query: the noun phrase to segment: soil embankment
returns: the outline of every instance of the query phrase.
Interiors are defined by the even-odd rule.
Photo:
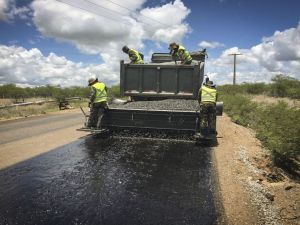
[[[227,115],[218,118],[217,128],[218,132],[218,146],[214,147],[215,159],[215,163],[218,173],[221,194],[226,216],[228,220],[228,224],[280,224],[293,225],[299,224],[300,212],[300,194],[299,196],[300,187],[299,183],[291,179],[287,176],[280,169],[272,168],[268,155],[267,150],[263,149],[260,143],[255,137],[255,133],[249,129],[233,123]]]

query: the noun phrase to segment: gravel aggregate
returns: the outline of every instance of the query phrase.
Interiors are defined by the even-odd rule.
[[[256,206],[259,210],[258,209],[260,220],[256,224],[280,225],[282,224],[280,220],[279,214],[279,210],[273,205],[271,200],[266,196],[273,196],[271,192],[267,188],[256,181],[252,180],[252,176],[247,179],[240,179],[243,184],[251,197],[251,203]],[[237,152],[238,158],[246,167],[250,173],[254,174],[261,175],[264,171],[257,168],[253,165],[249,158],[247,151],[244,147],[240,146]]]
[[[151,101],[141,101],[129,102],[126,104],[114,104],[114,103],[110,105],[110,108],[115,108],[136,109],[143,109],[152,110],[150,109],[157,110],[175,110],[192,111],[196,111],[199,109],[199,105],[197,101],[195,100],[175,99],[165,99],[167,100]]]

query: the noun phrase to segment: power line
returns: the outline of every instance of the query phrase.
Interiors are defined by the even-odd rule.
[[[104,0],[106,1],[114,4],[131,12],[134,12],[135,14],[135,11],[131,9],[119,4],[114,2],[115,1],[108,0]],[[139,15],[143,15],[142,16],[156,22],[162,25],[167,26],[168,26],[168,25],[161,22],[157,20],[142,14]]]
[[[54,0],[61,3],[62,3],[66,5],[68,5],[75,8],[82,10],[95,15],[108,19],[113,20],[117,22],[120,22],[124,24],[124,21],[118,20],[114,18],[109,17],[102,15],[99,14],[86,9],[76,5],[77,6],[68,3],[61,0]],[[128,23],[127,25],[129,25]]]
[[[89,0],[82,0],[88,2],[89,2],[89,3],[101,8],[108,10],[114,13],[116,13],[123,16],[127,16],[127,14],[121,14],[121,12],[114,10],[108,8],[98,4]],[[104,0],[110,2],[116,5],[134,13],[136,12],[132,10],[119,4],[109,0]],[[144,14],[140,14],[143,16],[154,21],[163,25],[168,26],[165,24],[161,23],[161,22],[151,18],[143,15]],[[153,25],[152,24],[140,21],[140,22],[153,27]]]
[[[127,22],[126,26],[127,25],[131,25],[130,23],[125,20],[118,20],[114,18],[106,16],[105,16],[101,14],[96,13],[84,8],[77,5],[71,4],[61,0],[55,0],[57,1],[64,4],[80,9],[93,14],[103,17],[107,19],[113,20],[117,22],[122,22],[120,23],[126,24],[123,22]],[[85,1],[100,8],[102,8],[108,10],[112,12],[123,16],[128,16],[120,13],[120,12],[113,10],[110,9],[103,6],[97,4],[88,0],[82,0]],[[143,23],[146,25],[152,26],[152,27],[154,26],[148,23],[142,22]]]
[[[127,14],[125,15],[118,11],[110,9],[100,5],[88,0],[82,0],[88,2],[89,2],[89,3],[101,8],[108,10],[114,13],[116,13],[123,16],[127,16]]]

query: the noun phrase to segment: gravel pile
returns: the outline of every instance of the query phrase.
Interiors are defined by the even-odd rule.
[[[279,211],[272,203],[269,196],[273,196],[271,192],[268,189],[268,188],[254,180],[252,180],[252,177],[248,177],[248,179],[240,179],[247,190],[251,197],[251,203],[256,206],[259,210],[258,209],[260,220],[262,220],[257,222],[257,224],[283,225],[280,220]],[[246,149],[241,146],[236,150],[237,158],[243,163],[251,174],[263,175],[264,171],[259,169],[251,162]]]
[[[258,224],[278,225],[282,225],[281,221],[280,220],[280,216],[279,209],[275,207],[272,203],[266,196],[270,194],[269,190],[265,187],[250,179],[246,181],[245,182],[245,187],[248,191],[251,197],[251,203],[253,204],[259,209],[258,212],[261,218],[261,220]]]
[[[152,101],[142,101],[130,102],[126,104],[112,104],[111,103],[110,108],[115,108],[136,109],[146,109],[148,110],[152,109],[157,110],[174,110],[191,111],[195,111],[199,109],[199,105],[197,101],[195,100],[174,99],[166,99],[168,100]]]

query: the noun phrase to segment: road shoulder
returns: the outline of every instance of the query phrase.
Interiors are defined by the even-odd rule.
[[[236,124],[232,123],[229,117],[225,115],[218,118],[218,146],[214,148],[214,154],[215,164],[219,178],[220,192],[228,224],[297,224],[297,219],[299,215],[299,204],[300,200],[297,194],[300,188],[299,184],[282,175],[281,180],[271,180],[267,178],[275,172],[268,168],[268,159],[266,150],[262,148],[261,144],[255,137],[255,133],[251,130]]]

